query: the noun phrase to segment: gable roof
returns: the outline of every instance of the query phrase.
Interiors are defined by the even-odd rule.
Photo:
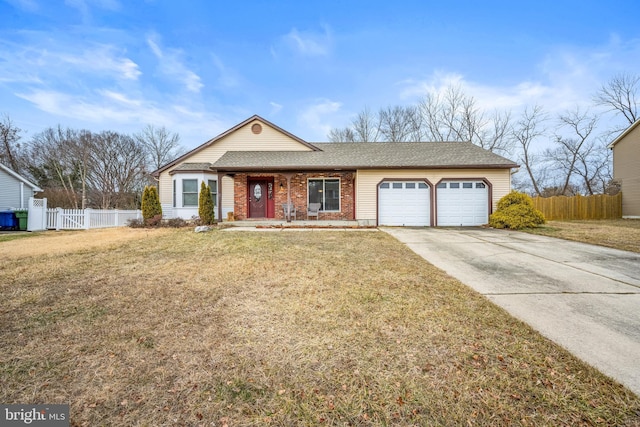
[[[162,166],[151,174],[158,177],[160,173],[172,167],[196,153],[205,149],[221,139],[252,122],[258,120],[305,146],[315,151],[318,150],[315,146],[292,134],[267,120],[257,115],[254,115],[249,118],[220,134],[174,160]]]
[[[610,149],[611,149],[627,135],[631,132],[639,125],[640,125],[640,119],[638,119],[625,130],[612,142],[606,147]]]
[[[11,169],[6,166],[2,164],[0,164],[0,170],[4,170],[6,173],[27,185],[37,192],[42,192],[43,190],[36,185],[32,183]]]
[[[314,145],[322,151],[305,152],[281,151],[228,151],[213,164],[211,168],[221,171],[241,171],[274,169],[285,170],[359,169],[404,168],[516,168],[518,164],[469,142],[386,142],[372,142],[370,143],[318,143]]]

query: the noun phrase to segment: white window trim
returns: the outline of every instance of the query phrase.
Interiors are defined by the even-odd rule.
[[[199,197],[200,181],[196,178],[184,178],[182,179],[181,180],[181,191],[182,203],[182,207],[187,208],[196,208],[198,207]],[[196,197],[196,201],[195,205],[186,205],[184,199],[185,199],[185,195],[184,186],[185,181],[195,181],[196,183],[196,190],[195,192]],[[190,192],[186,193],[187,194],[195,194],[191,192]]]
[[[325,187],[324,182],[327,180],[338,180],[338,210],[322,210],[319,212],[326,212],[330,213],[337,212],[341,212],[341,200],[342,196],[341,177],[309,177],[307,180],[307,203],[311,203],[309,199],[310,194],[309,189],[309,182],[313,180],[318,182],[319,180],[323,181],[323,201],[322,205],[324,206],[324,201]]]
[[[197,214],[198,205],[186,206],[184,204],[183,180],[197,180],[198,202],[199,204],[200,186],[203,181],[206,185],[210,181],[216,181],[218,184],[218,191],[220,185],[217,175],[206,173],[181,173],[174,175],[173,180],[175,184],[176,194],[175,204],[174,208],[179,210],[182,212],[193,212],[186,215]],[[216,208],[218,200],[214,201]],[[218,193],[217,197],[219,197]]]

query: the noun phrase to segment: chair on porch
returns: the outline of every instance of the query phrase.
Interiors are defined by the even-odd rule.
[[[284,203],[286,204],[282,204],[285,219],[291,218],[289,219],[297,220],[297,212],[295,206],[296,205]]]
[[[321,205],[320,203],[309,203],[308,205],[307,214],[307,218],[315,216],[317,221],[319,218],[319,212]]]

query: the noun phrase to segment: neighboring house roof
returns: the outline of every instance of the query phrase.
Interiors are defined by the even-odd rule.
[[[611,149],[620,141],[636,128],[636,127],[640,125],[640,119],[638,120],[637,120],[632,124],[625,130],[612,142],[608,145],[608,148]]]
[[[33,189],[33,191],[40,192],[44,191],[36,185],[32,183],[11,169],[6,166],[2,164],[0,164],[0,170],[3,170],[8,174],[27,185]]]
[[[422,168],[514,168],[519,166],[510,160],[468,142],[394,142],[388,143],[373,142],[369,143],[318,143],[314,146],[322,151],[303,152],[287,151],[230,151],[226,153],[212,165],[212,169],[223,171],[240,171],[278,169],[282,170],[337,169]]]
[[[203,144],[188,152],[174,160],[161,167],[152,173],[153,176],[159,176],[160,173],[172,167],[196,153],[210,146],[219,140],[232,133],[238,129],[256,120],[258,120],[293,139],[301,144],[310,148],[313,150],[317,150],[317,148],[300,138],[261,117],[257,115],[253,115],[253,116],[220,134],[209,140]]]

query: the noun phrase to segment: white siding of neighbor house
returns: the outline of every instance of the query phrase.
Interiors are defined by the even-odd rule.
[[[258,120],[255,120],[216,141],[210,146],[203,149],[184,159],[173,167],[162,172],[159,178],[159,193],[161,204],[168,206],[172,204],[172,180],[171,171],[182,163],[213,163],[228,151],[311,151],[311,149],[298,141]],[[222,183],[228,187],[223,189],[223,214],[226,218],[225,209],[233,211],[233,186]],[[262,133],[254,134],[251,130],[252,124],[259,123],[262,127]]]
[[[484,178],[492,185],[492,200],[493,210],[495,210],[498,200],[511,191],[511,175],[509,169],[438,169],[432,170],[402,169],[382,169],[380,170],[358,170],[356,182],[356,218],[361,224],[375,225],[377,216],[377,196],[378,184],[385,179],[404,179],[408,180],[419,179],[427,179],[434,187],[441,179],[455,179]],[[432,194],[436,190],[432,189]]]
[[[29,185],[24,183],[13,176],[0,169],[0,211],[11,209],[26,209],[28,206],[28,202],[29,198],[34,196],[33,188]]]

